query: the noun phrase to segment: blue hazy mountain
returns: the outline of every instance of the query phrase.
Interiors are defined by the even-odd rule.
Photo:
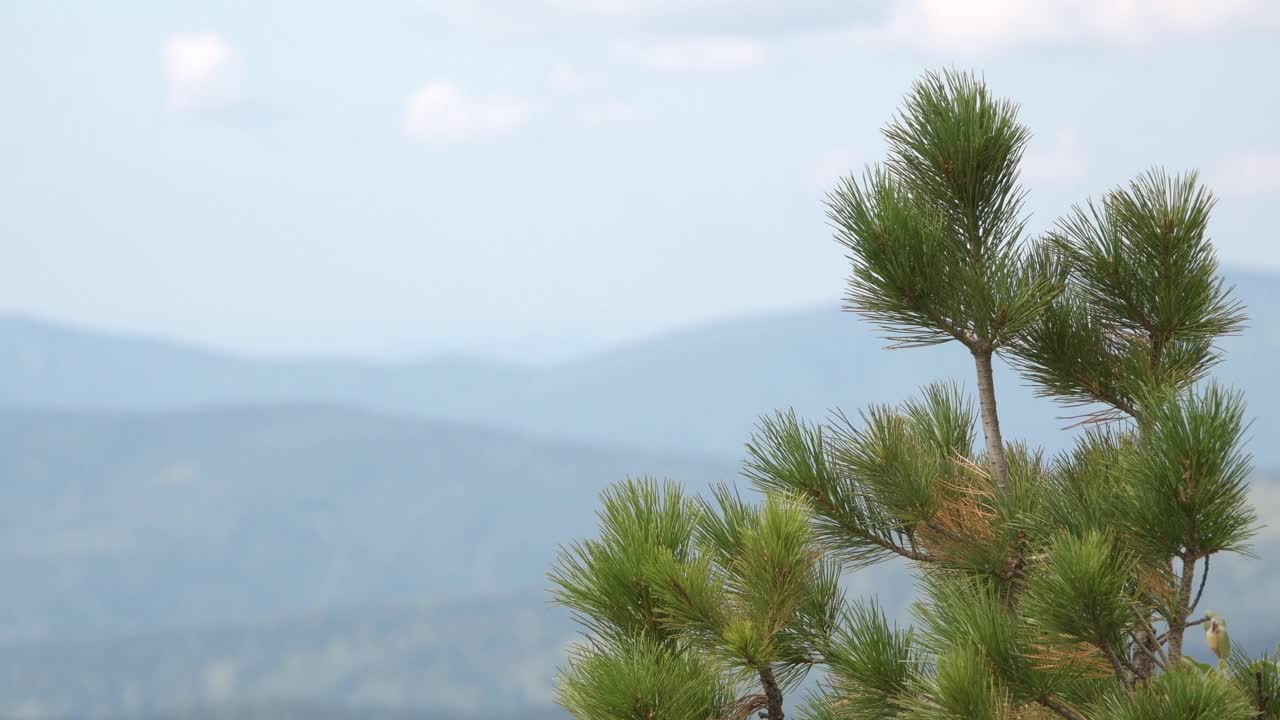
[[[550,611],[535,596],[506,595],[452,602],[423,602],[342,609],[240,623],[224,623],[133,633],[114,637],[0,646],[0,717],[81,720],[196,720],[410,720],[498,720],[568,718],[552,703],[552,676],[575,630],[564,613]]]
[[[556,545],[590,532],[599,490],[624,476],[649,474],[680,479],[698,487],[736,475],[731,465],[638,451],[615,451],[488,430],[385,417],[343,409],[258,407],[133,416],[61,413],[0,413],[0,576],[14,589],[0,605],[0,641],[47,637],[55,639],[172,626],[226,622],[422,598],[458,598],[542,587]]]
[[[264,360],[229,355],[148,339],[105,336],[12,317],[0,321],[0,406],[19,408],[169,411],[243,404],[326,403],[453,422],[474,423],[607,446],[684,451],[736,460],[758,417],[779,408],[793,407],[807,416],[823,416],[836,407],[853,413],[871,402],[898,402],[929,380],[954,379],[972,388],[971,359],[957,346],[888,351],[872,327],[835,306],[714,323],[551,366],[517,366],[461,356],[405,365],[326,360]],[[1270,364],[1280,344],[1280,277],[1234,271],[1227,276],[1249,308],[1252,322],[1246,334],[1223,341],[1229,356],[1216,377],[1248,391],[1257,437],[1270,437],[1279,429],[1271,411],[1280,395]],[[1068,411],[1035,396],[1008,367],[999,367],[997,383],[1007,435],[1056,449],[1064,445]],[[1260,442],[1253,447],[1264,465],[1280,465],[1280,447]]]

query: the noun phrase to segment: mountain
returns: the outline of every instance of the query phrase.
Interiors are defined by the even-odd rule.
[[[380,364],[330,360],[264,360],[228,355],[151,340],[96,335],[12,317],[0,322],[0,407],[116,411],[167,411],[261,403],[328,403],[451,422],[475,423],[576,440],[593,445],[714,455],[736,462],[759,416],[789,406],[808,416],[822,416],[837,407],[853,413],[870,403],[898,402],[929,380],[954,378],[972,389],[971,359],[956,345],[888,352],[874,330],[855,316],[830,307],[733,320],[674,333],[596,355],[554,365],[521,367],[459,357],[412,364]],[[1222,343],[1229,355],[1216,377],[1247,391],[1256,420],[1254,436],[1265,439],[1280,431],[1280,422],[1270,410],[1280,399],[1280,386],[1273,381],[1270,360],[1280,346],[1280,277],[1231,270],[1227,276],[1251,311],[1251,329]],[[1067,443],[1068,412],[1035,395],[1005,366],[996,380],[1007,435],[1059,450]],[[1269,443],[1254,443],[1261,466],[1280,465],[1280,448]]]
[[[0,640],[78,637],[159,627],[225,622],[427,597],[456,598],[526,588],[542,589],[555,546],[592,530],[598,490],[628,474],[676,477],[695,487],[736,476],[733,466],[672,455],[601,449],[508,433],[320,407],[256,407],[135,416],[33,411],[0,413],[0,576],[13,589],[0,604]]]
[[[551,689],[554,670],[575,633],[565,613],[547,608],[541,597],[524,594],[449,602],[367,607],[306,614],[286,619],[154,631],[104,639],[0,646],[0,718],[152,720],[272,718],[407,720],[411,718],[475,720],[568,718],[554,704]]]

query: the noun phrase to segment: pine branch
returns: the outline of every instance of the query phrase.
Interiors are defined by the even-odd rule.
[[[1200,585],[1194,600],[1188,608],[1188,615],[1194,612],[1198,605],[1203,595],[1206,586],[1209,573],[1209,569],[1210,555],[1204,556],[1204,567]]]
[[[1075,711],[1061,701],[1047,694],[1037,698],[1037,702],[1047,708],[1051,709],[1059,715],[1067,720],[1088,720],[1083,716]]]
[[[1126,670],[1124,665],[1121,661],[1119,656],[1109,641],[1104,640],[1099,644],[1108,660],[1112,666],[1117,679],[1126,690],[1131,690],[1133,686],[1133,679]]]
[[[829,498],[816,490],[810,489],[805,495],[814,502],[823,513],[826,518],[834,522],[851,536],[873,544],[876,546],[910,560],[926,563],[931,563],[936,560],[927,553],[918,550],[915,545],[914,539],[908,536],[911,547],[906,547],[873,533],[866,529],[849,522],[838,512]]]

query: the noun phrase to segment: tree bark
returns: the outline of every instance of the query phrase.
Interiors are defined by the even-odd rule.
[[[769,720],[784,720],[783,703],[783,696],[774,676],[771,666],[762,664],[759,669],[760,680],[767,699],[767,711]]]
[[[1190,607],[1196,569],[1196,559],[1192,555],[1182,558],[1182,566],[1177,598],[1177,610],[1174,617],[1168,619],[1168,654],[1170,662],[1176,662],[1180,660],[1183,654],[1184,636],[1190,611]]]
[[[1009,479],[1009,470],[1000,426],[995,393],[992,360],[993,352],[989,350],[974,350],[973,355],[976,366],[981,416],[986,445],[987,455],[993,478],[998,488],[1002,490],[1008,487]]]
[[[1143,631],[1138,638],[1138,643],[1142,647],[1134,646],[1132,656],[1132,662],[1135,672],[1135,681],[1144,682],[1152,678],[1155,672],[1155,661],[1153,657],[1157,650],[1156,644]]]

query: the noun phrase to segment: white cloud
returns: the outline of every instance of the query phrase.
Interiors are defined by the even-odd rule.
[[[1064,128],[1058,130],[1047,144],[1040,143],[1033,137],[1023,159],[1023,175],[1028,182],[1047,182],[1077,180],[1085,176],[1087,169],[1087,159],[1086,150],[1080,139],[1078,130],[1074,128]]]
[[[619,127],[631,125],[636,120],[636,113],[633,107],[625,102],[616,100],[589,106],[582,111],[581,118],[584,126],[593,129]]]
[[[1245,198],[1273,194],[1280,194],[1280,151],[1253,151],[1233,154],[1222,159],[1213,169],[1211,174],[1214,185],[1224,196]]]
[[[506,95],[464,96],[450,81],[438,80],[427,83],[409,96],[402,117],[402,128],[406,135],[434,143],[446,143],[510,133],[527,124],[530,113],[529,105],[521,98]]]
[[[573,93],[587,90],[597,85],[596,80],[581,71],[577,67],[567,64],[562,64],[553,68],[549,76],[549,84],[554,91],[565,93]]]
[[[876,15],[876,3],[836,2],[829,0],[422,0],[425,8],[448,22],[467,26],[518,32],[596,30],[615,30],[647,32],[701,32],[708,33],[743,32],[764,34],[792,30],[815,30],[849,23]]]
[[[1273,0],[1042,0],[894,0],[882,21],[856,26],[850,35],[863,44],[877,47],[896,46],[950,53],[976,53],[1031,46],[1119,45],[1124,46],[1144,45],[1170,37],[1208,34],[1247,28],[1279,28],[1280,12]]]
[[[705,37],[701,38],[675,39],[639,47],[623,46],[620,52],[625,56],[657,70],[672,71],[720,71],[759,66],[767,61],[767,51],[762,43],[746,37]]]
[[[162,48],[162,60],[167,86],[167,108],[175,113],[222,108],[241,99],[243,92],[243,59],[240,51],[218,33],[179,33],[171,36]]]
[[[450,22],[482,28],[522,32],[624,31],[676,34],[695,33],[738,33],[762,37],[794,32],[821,35],[851,35],[860,43],[877,47],[904,47],[956,54],[1048,45],[1113,44],[1138,45],[1178,36],[1280,27],[1280,4],[1274,0],[869,0],[862,2],[835,2],[831,0],[421,0],[429,11]]]

